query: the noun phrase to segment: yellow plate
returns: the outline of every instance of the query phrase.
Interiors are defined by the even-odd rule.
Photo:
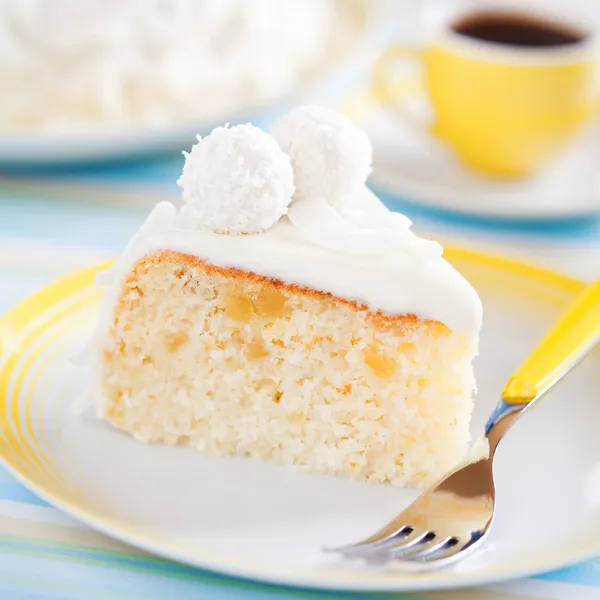
[[[93,284],[93,276],[104,264],[80,272],[54,284],[20,304],[0,320],[0,451],[10,471],[27,487],[51,503],[106,534],[153,553],[218,572],[292,586],[352,590],[418,590],[482,584],[535,573],[600,554],[600,451],[599,352],[595,352],[554,390],[543,405],[519,423],[499,451],[497,469],[499,495],[497,521],[483,550],[451,570],[419,576],[373,570],[321,554],[322,545],[339,545],[358,539],[385,523],[416,495],[414,491],[307,475],[243,459],[211,459],[184,448],[142,445],[97,420],[90,410],[82,414],[73,408],[86,388],[88,374],[68,361],[90,332],[98,312],[100,292]],[[481,351],[476,367],[480,388],[472,428],[478,431],[497,399],[505,379],[584,284],[566,277],[516,262],[459,249],[449,249],[445,256],[472,281],[483,299],[485,312]]]

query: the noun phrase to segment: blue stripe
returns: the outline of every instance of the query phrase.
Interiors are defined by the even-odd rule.
[[[560,569],[544,574],[535,577],[534,579],[538,579],[552,582],[569,583],[583,585],[600,588],[600,558],[596,558],[573,566]],[[600,590],[598,596],[600,599]]]
[[[20,591],[9,585],[0,581],[0,598],[14,600],[47,600],[53,598],[61,598],[61,596],[57,596],[54,594],[49,594],[47,591],[42,593],[35,593]]]
[[[48,507],[50,505],[30,492],[25,488],[16,482],[14,483],[0,483],[0,500],[7,500],[32,505]]]
[[[4,500],[8,500],[41,506],[49,506],[48,504],[30,492],[25,488],[11,475],[2,467],[2,459],[0,459],[0,499]]]
[[[162,573],[176,575],[197,576],[199,572],[182,564],[160,559],[155,559],[141,555],[137,556],[118,553],[114,554],[91,548],[72,546],[63,546],[31,542],[27,537],[17,541],[4,539],[0,534],[0,550],[17,552],[21,550],[31,550],[48,553],[53,558],[73,558],[95,560],[107,565],[142,568],[150,570],[155,573]]]
[[[118,564],[109,565],[67,562],[53,556],[27,556],[16,553],[2,553],[0,560],[0,590],[3,586],[28,593],[47,591],[49,597],[73,598],[79,600],[98,597],[116,600],[133,598],[190,600],[200,598],[209,598],[213,600],[233,600],[243,598],[247,600],[284,600],[295,599],[330,600],[348,598],[360,600],[376,600],[391,596],[345,594],[347,593],[301,591],[229,578],[190,568],[188,577],[180,578],[173,574],[150,571],[133,571]]]
[[[54,242],[60,245],[84,245],[102,248],[112,251],[117,250],[126,244],[142,223],[148,211],[138,211],[106,207],[88,204],[77,204],[73,201],[60,202],[41,198],[40,197],[0,198],[0,235],[17,239],[30,238],[37,242]]]
[[[57,180],[87,182],[93,183],[98,182],[104,183],[109,182],[124,184],[145,182],[154,184],[174,186],[176,180],[182,172],[184,158],[180,151],[174,155],[165,157],[160,156],[143,159],[120,160],[112,164],[85,164],[69,167],[64,169],[58,168],[37,169],[37,174],[52,178]],[[195,141],[191,140],[190,146]]]
[[[596,241],[600,246],[600,210],[597,214],[585,217],[561,217],[542,219],[536,218],[524,219],[477,216],[466,215],[449,210],[427,207],[376,186],[371,186],[373,190],[390,210],[403,212],[410,218],[423,225],[428,222],[446,227],[451,226],[464,230],[473,229],[481,229],[491,232],[521,234],[528,238],[586,238]]]

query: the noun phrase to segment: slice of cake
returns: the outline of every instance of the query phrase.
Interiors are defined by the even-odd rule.
[[[249,125],[216,129],[192,148],[179,183],[183,189],[183,208],[160,202],[105,280],[112,279],[101,323],[97,361],[97,406],[101,417],[141,441],[183,444],[216,456],[245,456],[299,467],[307,471],[410,486],[428,484],[454,465],[467,450],[474,380],[471,362],[476,353],[482,306],[473,288],[441,256],[441,247],[412,234],[408,218],[389,211],[363,186],[370,169],[371,149],[367,136],[345,117],[319,107],[302,107],[285,116],[269,134]]]

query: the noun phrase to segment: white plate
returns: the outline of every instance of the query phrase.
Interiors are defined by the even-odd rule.
[[[348,21],[352,23],[342,39],[335,39],[330,55],[313,73],[304,77],[304,83],[278,100],[275,104],[266,106],[245,106],[234,114],[229,113],[217,116],[213,119],[184,123],[175,123],[166,129],[158,130],[143,128],[85,134],[28,134],[0,135],[0,167],[48,166],[93,161],[117,160],[129,156],[141,156],[171,151],[178,151],[191,145],[199,132],[203,134],[226,121],[236,122],[249,121],[259,123],[268,117],[270,119],[293,104],[318,102],[333,103],[338,101],[365,71],[390,35],[392,21],[390,16],[393,5],[392,0],[377,0],[371,3],[364,0],[344,0],[339,7],[347,13]]]
[[[447,145],[424,132],[416,125],[404,120],[398,112],[386,110],[370,99],[356,117],[371,136],[375,148],[374,171],[370,181],[376,186],[401,200],[468,216],[511,219],[557,219],[567,217],[581,217],[600,212],[600,171],[597,167],[597,158],[600,152],[600,124],[592,125],[538,173],[522,180],[503,180],[484,176],[464,166]],[[415,103],[415,110],[423,110],[425,106]]]
[[[0,321],[0,336],[4,351],[0,358],[0,422],[6,424],[1,451],[10,470],[22,483],[48,501],[108,535],[166,557],[222,573],[294,586],[349,590],[409,590],[443,588],[487,583],[544,571],[600,553],[600,453],[599,352],[595,352],[536,409],[519,423],[501,448],[497,457],[498,515],[489,539],[480,552],[450,570],[422,575],[406,575],[347,562],[322,553],[321,547],[354,541],[380,527],[416,495],[416,491],[297,473],[284,468],[243,459],[212,459],[185,448],[142,445],[87,413],[79,414],[73,407],[86,385],[85,377],[67,358],[84,340],[97,313],[99,292],[92,284],[94,267],[50,287],[20,305]],[[582,285],[576,281],[516,263],[461,250],[448,250],[447,257],[470,278],[481,294],[486,309],[481,352],[476,368],[480,386],[473,427],[478,430],[495,402],[503,381]]]

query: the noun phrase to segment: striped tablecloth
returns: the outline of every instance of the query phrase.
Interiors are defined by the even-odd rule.
[[[208,598],[219,600],[266,598],[349,598],[348,594],[300,592],[229,579],[161,560],[124,546],[76,522],[28,492],[3,470],[0,462],[0,599],[12,600],[41,598],[82,599],[88,598],[141,599],[168,599]],[[140,224],[146,210],[157,197],[177,194],[172,183],[182,163],[178,157],[148,165],[134,165],[122,170],[113,170],[108,184],[86,188],[99,174],[82,172],[66,183],[59,179],[24,187],[0,180],[0,313],[61,274],[116,253]],[[600,273],[600,221],[575,224],[564,227],[538,225],[527,228],[517,226],[500,229],[492,223],[475,223],[414,211],[413,218],[419,231],[452,239],[460,238],[461,243],[513,253],[590,280]],[[449,600],[494,600],[541,599],[582,600],[600,599],[600,558],[551,573],[488,588],[411,595],[369,594],[366,598],[411,598]],[[384,194],[385,201],[392,207],[404,207],[401,200]]]

